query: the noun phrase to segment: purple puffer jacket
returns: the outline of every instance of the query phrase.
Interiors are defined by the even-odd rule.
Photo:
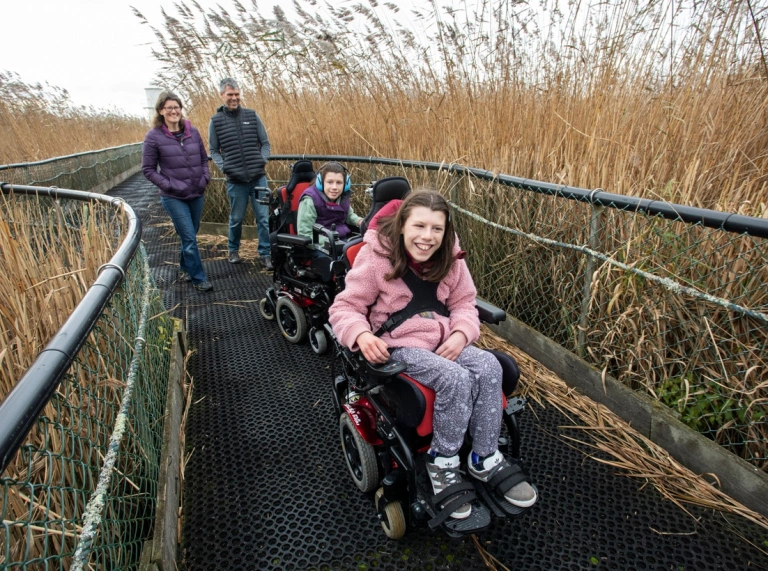
[[[143,146],[142,163],[142,170],[145,177],[159,188],[162,196],[186,200],[195,199],[202,195],[210,178],[207,153],[197,129],[191,126],[190,121],[184,120],[184,134],[181,141],[177,140],[164,124],[158,128],[152,128],[146,135]]]

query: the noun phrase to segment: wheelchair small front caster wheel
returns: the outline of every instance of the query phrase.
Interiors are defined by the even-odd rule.
[[[309,341],[312,349],[318,356],[326,352],[328,346],[326,334],[322,329],[312,328],[309,333]]]
[[[306,335],[308,326],[306,318],[302,309],[288,297],[280,297],[277,302],[275,311],[279,327],[282,333],[287,340],[293,343],[298,343],[302,341]]]
[[[265,320],[270,321],[275,320],[275,311],[272,303],[270,299],[266,298],[261,299],[259,303],[259,310],[260,314]]]
[[[379,515],[380,523],[385,534],[390,539],[396,540],[402,538],[406,530],[406,523],[404,513],[400,501],[392,501],[386,504],[383,510],[379,510],[379,506],[384,492],[383,486],[376,491],[375,498],[376,508]]]

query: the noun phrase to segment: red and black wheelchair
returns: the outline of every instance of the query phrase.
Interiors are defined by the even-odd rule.
[[[291,177],[287,184],[271,194],[269,198],[271,257],[274,268],[273,281],[259,305],[260,313],[265,320],[276,320],[283,336],[292,343],[299,343],[307,337],[314,352],[320,355],[327,350],[328,342],[324,327],[328,318],[328,310],[342,282],[347,266],[340,259],[344,242],[340,241],[336,232],[316,224],[313,229],[313,239],[297,234],[297,210],[302,193],[315,181],[316,176],[311,160],[299,160],[291,166]],[[312,255],[318,249],[327,256],[318,258]],[[321,236],[325,237],[324,245],[318,245]]]
[[[502,366],[504,399],[503,430],[498,447],[513,467],[511,475],[505,474],[502,482],[487,484],[471,478],[445,490],[446,496],[435,501],[421,454],[428,449],[431,441],[434,392],[407,376],[405,363],[392,361],[376,366],[366,361],[359,352],[354,352],[339,344],[329,323],[324,326],[333,347],[333,400],[339,423],[341,445],[350,475],[361,492],[374,493],[375,508],[385,534],[392,539],[399,539],[411,527],[424,524],[433,529],[441,529],[450,537],[460,537],[487,529],[494,517],[517,516],[532,508],[516,507],[504,499],[503,492],[523,480],[530,481],[520,456],[520,434],[518,418],[526,406],[525,398],[505,396],[515,393],[520,370],[513,358],[503,352],[491,351]],[[411,188],[401,176],[378,180],[373,186],[371,211],[360,228],[364,231],[375,213],[390,200],[403,198]],[[465,519],[450,518],[451,509],[439,509],[451,502],[451,494],[460,495],[472,505],[471,515]],[[502,310],[478,299],[476,304],[481,322],[498,323],[507,317]],[[346,245],[342,259],[351,268],[362,244],[360,240]],[[472,447],[467,438],[460,453],[460,458],[466,458]]]

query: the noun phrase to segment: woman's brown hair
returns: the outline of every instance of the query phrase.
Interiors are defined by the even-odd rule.
[[[173,92],[169,91],[164,91],[159,94],[155,107],[155,116],[153,119],[153,126],[158,128],[165,124],[164,117],[160,114],[160,110],[166,105],[167,101],[175,101],[183,111],[179,121],[180,126],[182,129],[184,124],[183,109],[183,105],[179,96]]]
[[[407,196],[396,213],[379,221],[378,228],[378,236],[380,244],[389,251],[389,258],[393,266],[393,271],[384,277],[388,281],[402,277],[408,268],[409,259],[403,239],[403,228],[413,209],[417,207],[426,207],[433,211],[444,213],[446,220],[443,238],[440,248],[433,254],[420,277],[431,282],[440,282],[448,274],[454,261],[453,252],[455,244],[455,232],[448,202],[437,191],[429,190],[417,190]]]

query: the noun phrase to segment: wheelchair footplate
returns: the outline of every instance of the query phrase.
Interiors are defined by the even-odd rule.
[[[429,517],[428,526],[432,529],[441,528],[449,537],[460,538],[466,535],[483,531],[489,527],[491,522],[491,515],[488,509],[478,498],[471,482],[468,481],[473,478],[464,478],[463,484],[472,498],[470,504],[472,509],[470,515],[464,519],[457,519],[450,517],[450,513],[459,506],[449,509],[445,512],[435,503],[435,498],[423,460],[419,458],[416,462],[416,479],[419,500],[423,500],[423,504]],[[450,503],[450,495],[445,499]],[[438,503],[446,504],[446,500]],[[451,491],[452,486],[445,491]]]
[[[470,476],[468,479],[473,483],[478,496],[482,501],[493,513],[496,517],[512,517],[521,515],[534,506],[522,507],[514,505],[505,499],[502,490],[504,487],[504,479],[512,483],[505,489],[509,489],[521,481],[527,481],[527,473],[522,462],[505,455],[512,467],[508,474],[500,474],[496,477],[491,478],[490,482],[483,482]],[[529,482],[535,491],[538,499],[539,493],[535,485]]]

